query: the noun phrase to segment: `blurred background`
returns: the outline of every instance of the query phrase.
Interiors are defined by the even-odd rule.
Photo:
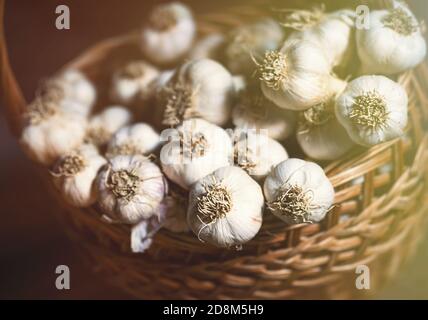
[[[3,115],[3,105],[0,109],[0,283],[0,299],[125,299],[131,297],[110,285],[92,271],[98,266],[92,266],[82,261],[63,231],[62,226],[55,216],[42,182],[32,170],[29,162],[20,150],[16,142],[9,133]],[[11,63],[27,99],[31,100],[40,80],[52,74],[60,67],[96,41],[134,29],[141,25],[147,13],[154,4],[163,1],[145,0],[10,0],[6,1],[5,20],[6,35]],[[402,271],[395,280],[374,297],[376,298],[399,299],[428,299],[428,276],[426,271],[428,263],[428,234],[414,258]],[[239,4],[249,4],[250,0],[229,0],[203,1],[191,0],[182,2],[189,4],[196,13],[219,11],[224,7]],[[71,273],[71,290],[58,291],[55,287],[55,267],[62,264],[69,266]],[[62,4],[69,6],[71,15],[71,30],[56,30],[55,25],[55,8]],[[428,22],[428,2],[421,0],[412,0],[412,4],[420,18]],[[276,3],[286,7],[289,1],[283,0]]]

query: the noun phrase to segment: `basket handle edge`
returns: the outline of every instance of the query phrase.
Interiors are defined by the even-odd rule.
[[[0,0],[0,87],[1,97],[5,110],[5,116],[11,132],[15,137],[19,137],[22,129],[22,116],[26,108],[26,101],[10,64],[6,43],[4,19],[5,5],[5,0]]]

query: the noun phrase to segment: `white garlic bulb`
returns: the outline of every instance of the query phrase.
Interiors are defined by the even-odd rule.
[[[98,114],[91,117],[89,120],[86,136],[86,140],[96,145],[100,146],[104,145],[109,142],[114,133],[124,126],[131,122],[132,118],[131,112],[125,108],[120,106],[111,106],[108,107]]]
[[[344,9],[328,13],[316,8],[313,11],[297,10],[291,13],[287,18],[283,25],[290,28],[297,29],[286,39],[300,39],[315,42],[324,50],[328,61],[332,67],[343,64],[350,58],[353,48],[353,32],[355,13],[351,10]]]
[[[79,114],[66,112],[58,107],[56,103],[45,98],[38,97],[29,105],[27,115],[26,113],[27,122],[22,132],[20,141],[23,148],[29,156],[29,157],[38,162],[45,165],[50,165],[60,156],[76,148],[82,143],[85,136],[87,122],[85,118]]]
[[[335,97],[333,96],[327,101],[319,104],[311,108],[301,112],[299,118],[297,132],[296,134],[298,143],[306,155],[317,160],[334,160],[339,158],[349,151],[355,145],[346,131],[336,118],[335,111]]]
[[[114,157],[118,155],[150,155],[160,144],[160,136],[151,126],[145,123],[137,123],[132,125],[119,129],[113,136],[108,145],[106,154],[108,158]]]
[[[174,75],[170,80],[160,91],[158,95],[160,106],[164,113],[163,124],[170,126],[176,126],[184,120],[192,118],[199,117],[218,125],[223,125],[229,120],[231,107],[234,99],[235,91],[233,78],[229,72],[218,62],[208,59],[201,59],[187,62],[177,69]]]
[[[250,129],[265,130],[269,137],[278,140],[285,140],[294,130],[296,122],[296,117],[295,112],[288,110],[280,109],[270,101],[264,97],[263,93],[257,88],[251,88],[242,92],[239,101],[232,111],[232,121],[236,128],[243,131]]]
[[[362,28],[358,28],[356,33],[358,54],[362,63],[362,72],[366,74],[391,74],[398,73],[411,68],[422,62],[426,54],[426,44],[418,22],[414,15],[407,7],[395,1],[395,8],[386,10],[371,11],[369,17],[370,24],[368,29]]]
[[[267,51],[263,61],[258,65],[262,91],[267,98],[275,103],[279,107],[292,110],[304,110],[325,100],[330,96],[332,92],[337,92],[339,87],[343,87],[343,82],[330,74],[331,68],[323,49],[313,42],[293,39],[285,42],[284,46],[278,51]]]
[[[223,35],[219,33],[213,33],[208,35],[207,35],[202,38],[195,43],[191,50],[189,54],[189,59],[192,60],[202,59],[206,58],[216,60],[220,57],[220,51],[225,43],[225,39]]]
[[[280,143],[265,135],[257,133],[247,132],[236,142],[234,147],[235,163],[237,165],[246,171],[253,178],[258,181],[262,181],[271,171],[277,164],[289,158],[288,155],[284,147]]]
[[[216,246],[223,247],[239,246],[251,240],[258,232],[262,224],[264,201],[263,194],[260,186],[243,170],[237,167],[224,167],[218,169],[211,174],[199,180],[192,188],[189,197],[189,205],[187,217],[190,228],[198,237],[201,241],[210,243]]]
[[[113,77],[112,94],[115,99],[122,103],[128,104],[137,99],[145,100],[149,98],[152,93],[151,88],[151,84],[159,75],[159,70],[153,66],[144,61],[132,61],[114,73]]]
[[[159,207],[164,197],[166,189],[166,181],[158,166],[153,163],[147,158],[140,155],[134,155],[132,156],[119,156],[112,158],[99,174],[97,179],[98,195],[98,203],[101,209],[113,220],[121,222],[133,224],[153,216],[159,215]]]
[[[233,149],[232,142],[226,131],[221,128],[202,119],[191,119],[186,121],[175,130],[171,129],[171,135],[167,137],[162,137],[164,141],[171,140],[161,148],[160,158],[163,171],[167,177],[185,189],[189,189],[189,187],[201,178],[219,168],[230,164],[233,156]]]
[[[174,63],[185,55],[192,45],[196,31],[195,23],[192,15],[189,9],[181,3],[174,2],[172,3],[164,4],[157,6],[151,13],[147,25],[143,28],[141,36],[141,48],[147,59],[157,64],[164,65]]]
[[[96,189],[94,185],[94,182],[99,170],[107,161],[99,154],[97,148],[93,145],[89,144],[85,144],[70,153],[61,157],[55,164],[51,172],[54,178],[54,182],[58,187],[64,199],[75,207],[88,207],[96,202]]]
[[[68,69],[61,73],[57,76],[47,81],[42,88],[40,94],[46,99],[54,101],[62,109],[67,112],[73,112],[81,114],[83,116],[88,116],[90,113],[95,103],[97,93],[94,86],[86,77],[82,72],[76,69]]]
[[[227,63],[226,64],[229,70],[235,74],[250,74],[254,72],[255,66],[252,59],[262,57],[266,50],[276,50],[279,46],[284,37],[284,34],[281,26],[275,21],[269,18],[266,18],[255,23],[247,25],[244,25],[233,30],[231,32],[228,36],[228,43],[224,51]]]
[[[334,200],[334,188],[321,167],[315,163],[292,158],[278,164],[265,180],[264,185],[264,194],[267,202],[267,206],[271,212],[282,220],[289,224],[309,223],[321,221],[332,207]]]
[[[407,110],[408,98],[405,89],[399,84],[383,76],[362,76],[350,82],[343,93],[337,99],[335,110],[336,116],[340,123],[344,126],[352,140],[356,143],[365,146],[371,146],[402,136],[408,120]]]

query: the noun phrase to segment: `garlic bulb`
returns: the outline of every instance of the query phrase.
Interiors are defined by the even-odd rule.
[[[354,146],[353,142],[346,131],[336,118],[334,109],[335,97],[333,96],[327,101],[314,106],[311,108],[301,112],[299,119],[297,131],[296,135],[298,143],[306,155],[317,160],[334,160],[340,158]]]
[[[265,180],[264,185],[264,192],[267,202],[267,206],[272,213],[279,218],[289,224],[309,223],[321,221],[331,208],[334,201],[334,188],[321,167],[314,163],[292,158],[278,164]]]
[[[251,74],[254,70],[254,63],[252,59],[262,57],[265,51],[270,50],[275,50],[279,47],[284,35],[281,27],[275,20],[268,18],[266,18],[255,23],[238,27],[229,34],[228,38],[228,43],[225,49],[226,63],[229,70],[235,74]]]
[[[251,88],[244,91],[240,96],[239,102],[234,108],[232,114],[232,121],[236,128],[244,131],[249,129],[266,130],[269,137],[278,140],[284,140],[294,131],[296,120],[295,112],[288,110],[280,109],[270,101],[264,97],[263,93],[258,88]]]
[[[145,100],[149,98],[151,94],[150,85],[159,75],[159,71],[153,66],[143,61],[132,61],[114,73],[113,78],[113,85],[112,94],[115,99],[122,103],[128,104],[129,103],[136,99],[140,99]]]
[[[119,129],[113,136],[108,145],[106,154],[109,159],[118,155],[148,155],[153,152],[160,144],[160,136],[150,125],[143,123],[138,123]]]
[[[85,118],[76,113],[66,112],[58,107],[56,103],[46,98],[38,97],[30,104],[26,115],[27,121],[26,125],[23,129],[20,141],[23,148],[30,158],[45,165],[50,165],[60,156],[78,147],[83,141],[85,135],[87,122]]]
[[[96,145],[100,146],[104,145],[109,142],[114,133],[122,127],[128,124],[132,119],[132,115],[130,111],[120,106],[111,106],[108,107],[100,113],[91,117],[89,120],[86,136],[86,140]]]
[[[216,60],[220,57],[220,51],[225,43],[225,39],[223,35],[218,33],[214,33],[206,36],[197,41],[191,50],[189,54],[189,59],[192,60],[202,59],[206,58]]]
[[[101,209],[113,220],[133,224],[153,216],[159,215],[158,208],[165,195],[166,188],[166,182],[158,166],[153,163],[147,158],[140,155],[135,155],[131,156],[119,156],[112,158],[99,174],[97,179],[98,195],[98,203]]]
[[[317,45],[309,41],[299,40],[291,40],[285,42],[284,46],[278,51],[266,51],[263,62],[258,64],[262,91],[267,98],[275,103],[279,107],[292,110],[304,110],[325,100],[330,96],[332,92],[337,92],[339,87],[343,87],[343,81],[336,78],[331,75],[331,67],[323,50]]]
[[[371,11],[369,17],[370,24],[368,29],[362,28],[358,29],[356,33],[358,54],[362,63],[362,71],[366,74],[391,74],[398,73],[411,68],[422,62],[426,54],[426,45],[419,23],[413,14],[407,7],[402,4],[395,2],[395,8],[386,10]]]
[[[184,120],[196,117],[200,117],[218,125],[223,125],[229,120],[231,108],[235,92],[233,79],[230,73],[219,63],[209,59],[201,59],[187,62],[178,69],[170,80],[160,91],[158,95],[160,106],[164,112],[163,125],[176,126]]]
[[[186,121],[175,130],[171,129],[171,136],[165,137],[162,140],[171,140],[162,147],[160,155],[161,163],[163,171],[167,177],[185,189],[189,189],[189,187],[201,178],[219,168],[230,164],[233,153],[232,141],[226,131],[221,128],[202,119],[191,119]]]
[[[401,85],[383,76],[362,76],[350,82],[343,93],[337,99],[335,110],[336,116],[340,123],[344,126],[352,140],[356,143],[365,146],[372,146],[398,137],[402,135],[407,124],[407,108],[408,100],[406,91]]]
[[[262,134],[248,132],[248,133],[242,136],[237,142],[234,147],[235,157],[235,164],[242,168],[251,176],[258,181],[262,181],[278,163],[288,159],[288,155],[284,147],[276,141]]]
[[[218,169],[211,174],[201,179],[193,186],[189,196],[189,206],[187,215],[188,223],[191,229],[198,237],[201,241],[210,243],[216,246],[223,247],[239,246],[244,243],[252,239],[258,232],[262,224],[264,200],[261,188],[245,171],[237,167],[224,167]]]
[[[96,91],[93,85],[80,70],[73,69],[69,69],[53,78],[48,80],[41,89],[40,95],[42,95],[45,99],[55,101],[60,108],[67,112],[73,112],[81,114],[83,116],[88,116],[93,108],[96,98]]]
[[[100,156],[96,147],[90,144],[84,144],[77,149],[61,157],[55,164],[51,172],[54,178],[54,182],[58,187],[65,200],[74,206],[79,207],[88,207],[96,202],[96,191],[94,186],[94,182],[99,170],[107,161],[101,156]]]
[[[332,67],[343,64],[350,58],[353,48],[353,32],[355,13],[351,10],[346,9],[327,13],[322,9],[316,8],[312,11],[300,10],[291,11],[292,13],[288,15],[283,25],[296,30],[286,39],[298,39],[305,40],[317,43],[325,52],[328,62]]]
[[[174,185],[171,185],[165,198],[163,203],[165,207],[166,214],[164,223],[163,227],[170,231],[177,233],[187,232],[190,230],[187,221],[188,194],[187,192],[184,192],[178,188],[174,188]]]
[[[195,22],[189,9],[181,3],[174,2],[172,3],[159,5],[152,11],[149,17],[148,24],[143,28],[141,36],[141,48],[147,59],[157,64],[164,65],[174,63],[185,55],[190,48],[193,42],[196,30]]]

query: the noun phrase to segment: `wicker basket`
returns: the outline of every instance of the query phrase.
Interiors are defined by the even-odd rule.
[[[406,138],[396,140],[365,150],[357,150],[343,158],[325,165],[325,169],[335,188],[337,206],[321,224],[286,226],[267,214],[262,228],[258,235],[239,252],[215,248],[202,244],[191,234],[176,234],[163,230],[155,236],[154,245],[143,255],[131,253],[129,247],[129,227],[103,223],[96,207],[84,210],[68,207],[58,196],[58,211],[67,223],[66,229],[82,247],[86,257],[90,257],[97,270],[104,272],[107,278],[139,298],[182,299],[217,299],[347,298],[354,297],[362,292],[355,289],[356,267],[363,264],[369,266],[371,274],[371,292],[375,291],[413,252],[423,231],[425,217],[428,150],[428,135],[426,128],[428,117],[428,68],[426,64],[399,76],[398,81],[405,86],[409,95],[410,119]],[[108,75],[121,61],[139,56],[136,33],[100,42],[67,65],[80,68],[96,83],[101,93],[100,106],[107,97],[105,88],[108,84]],[[0,38],[1,82],[9,124],[15,135],[19,135],[21,124],[20,120],[26,104],[8,62],[3,31]],[[236,8],[220,15],[212,14],[198,18],[202,33],[226,29],[260,15],[258,8]],[[4,0],[0,0],[0,23],[4,13]],[[45,168],[37,168],[43,175],[47,176]],[[385,164],[391,169],[385,172]],[[150,111],[145,116],[150,120]]]

